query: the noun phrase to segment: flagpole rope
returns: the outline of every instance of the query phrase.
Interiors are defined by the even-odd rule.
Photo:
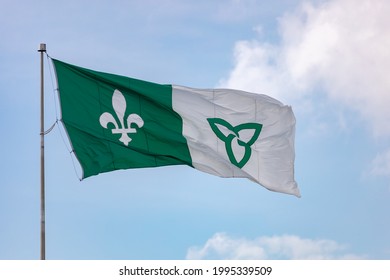
[[[52,86],[53,92],[53,96],[55,109],[56,121],[57,124],[59,119],[58,114],[58,110],[56,94],[54,94],[58,91],[58,87],[55,87],[53,76],[52,72],[54,71],[52,67],[52,64],[48,61],[52,59],[49,55],[49,54],[46,53],[47,57],[47,61],[50,75],[50,78]]]
[[[58,109],[59,105],[57,104],[59,101],[57,97],[59,96],[59,88],[55,86],[53,75],[54,70],[51,63],[49,62],[52,58],[46,53],[48,59],[48,65],[50,76],[53,92],[53,98],[55,106],[55,110],[56,120],[55,122],[44,134],[50,133],[54,128],[57,125],[62,141],[69,154],[71,158],[74,171],[79,181],[82,181],[82,178],[79,173],[74,159],[75,155],[73,148],[69,146],[68,142],[66,141],[60,126],[59,123],[60,122],[62,123],[62,127],[64,127],[64,125],[61,118],[58,113],[59,111]]]
[[[59,125],[57,126],[62,140],[64,145],[69,153],[69,154],[71,158],[74,171],[76,175],[80,182],[81,180],[82,182],[82,177],[80,176],[77,167],[76,169],[76,164],[74,158],[76,157],[75,154],[74,150],[71,148],[69,148],[69,146],[66,141],[62,131],[61,128],[62,127],[63,129],[64,125],[62,121],[63,120],[57,120],[57,122],[55,123],[61,122],[62,124],[62,126]]]
[[[42,133],[39,134],[41,135],[46,135],[50,133],[53,129],[57,123],[57,122],[58,121],[54,122],[52,126],[48,129]]]

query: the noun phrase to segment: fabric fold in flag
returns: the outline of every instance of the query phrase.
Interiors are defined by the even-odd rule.
[[[152,167],[172,165],[187,165],[204,172],[222,177],[248,178],[270,190],[294,195],[300,197],[300,192],[294,178],[294,158],[295,119],[292,109],[269,96],[228,89],[197,89],[173,85],[162,85],[123,76],[100,72],[76,66],[54,59],[52,59],[56,73],[63,122],[75,154],[83,170],[83,178],[106,172],[122,169]]]

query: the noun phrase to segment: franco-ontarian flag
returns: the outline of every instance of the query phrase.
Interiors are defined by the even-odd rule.
[[[272,98],[265,95],[227,89],[197,89],[173,85],[163,85],[112,74],[99,72],[72,65],[53,59],[58,84],[63,123],[68,134],[74,152],[83,170],[83,178],[105,172],[122,169],[152,167],[172,165],[187,165],[204,172],[223,177],[234,177],[247,178],[260,184],[269,190],[301,196],[294,178],[294,158],[295,118],[291,108]]]

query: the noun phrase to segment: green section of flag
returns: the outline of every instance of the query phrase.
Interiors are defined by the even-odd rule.
[[[75,66],[53,59],[57,77],[62,114],[62,120],[66,129],[75,153],[83,169],[83,178],[101,173],[121,169],[149,167],[184,164],[192,166],[191,159],[186,140],[182,135],[182,118],[172,110],[172,87],[168,85],[161,85],[121,76],[99,72]],[[122,133],[112,131],[122,131],[124,125],[131,132],[125,134],[131,139],[127,144],[121,141]],[[133,120],[141,118],[143,122],[133,122],[128,128],[128,118]],[[100,119],[103,114],[107,121],[105,122]],[[123,117],[119,112],[123,110]],[[122,95],[125,101],[121,100]],[[105,128],[102,123],[106,124]]]

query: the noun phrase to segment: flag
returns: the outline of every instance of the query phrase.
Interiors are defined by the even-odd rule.
[[[269,96],[228,89],[198,89],[174,85],[163,85],[117,75],[90,70],[53,59],[58,85],[62,119],[74,152],[83,170],[83,178],[114,170],[175,165],[187,165],[204,172],[223,177],[234,177],[247,178],[270,190],[300,196],[299,190],[294,178],[294,157],[295,119],[292,109]]]

